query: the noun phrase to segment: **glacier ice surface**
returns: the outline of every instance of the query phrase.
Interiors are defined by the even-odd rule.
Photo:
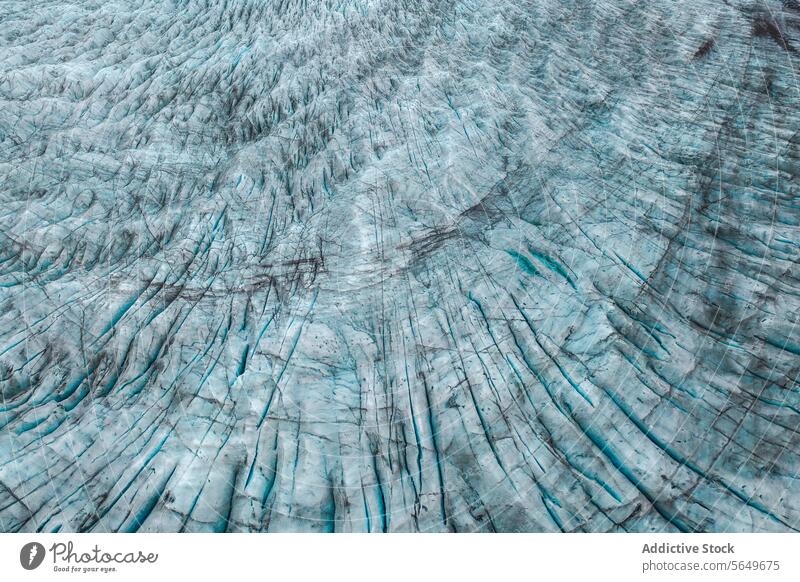
[[[3,0],[0,11],[0,531],[787,531],[800,529],[800,358],[798,260],[800,256],[800,84],[800,3],[782,1],[634,0],[159,0]]]

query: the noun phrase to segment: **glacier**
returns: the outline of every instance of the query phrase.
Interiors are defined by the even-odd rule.
[[[339,532],[690,532],[797,531],[800,527],[800,83],[800,4],[795,0],[595,0],[144,0],[0,1],[0,532],[334,531]]]

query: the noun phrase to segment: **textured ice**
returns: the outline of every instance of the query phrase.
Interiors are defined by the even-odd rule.
[[[456,0],[1,1],[0,8],[0,531],[783,531],[800,529],[800,280],[800,84],[800,5],[796,1]]]

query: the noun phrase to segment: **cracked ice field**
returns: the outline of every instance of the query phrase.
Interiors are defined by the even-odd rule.
[[[454,1],[425,0],[3,1],[0,14],[0,531],[788,531],[800,529],[800,357],[798,260],[800,256],[800,85],[800,3],[774,1]]]

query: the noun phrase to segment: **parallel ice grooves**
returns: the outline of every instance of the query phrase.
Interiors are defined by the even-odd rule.
[[[0,2],[0,531],[787,531],[800,529],[800,357],[798,259],[800,255],[800,90],[796,69],[800,38],[800,6],[796,2],[626,1],[267,0],[104,2]]]

